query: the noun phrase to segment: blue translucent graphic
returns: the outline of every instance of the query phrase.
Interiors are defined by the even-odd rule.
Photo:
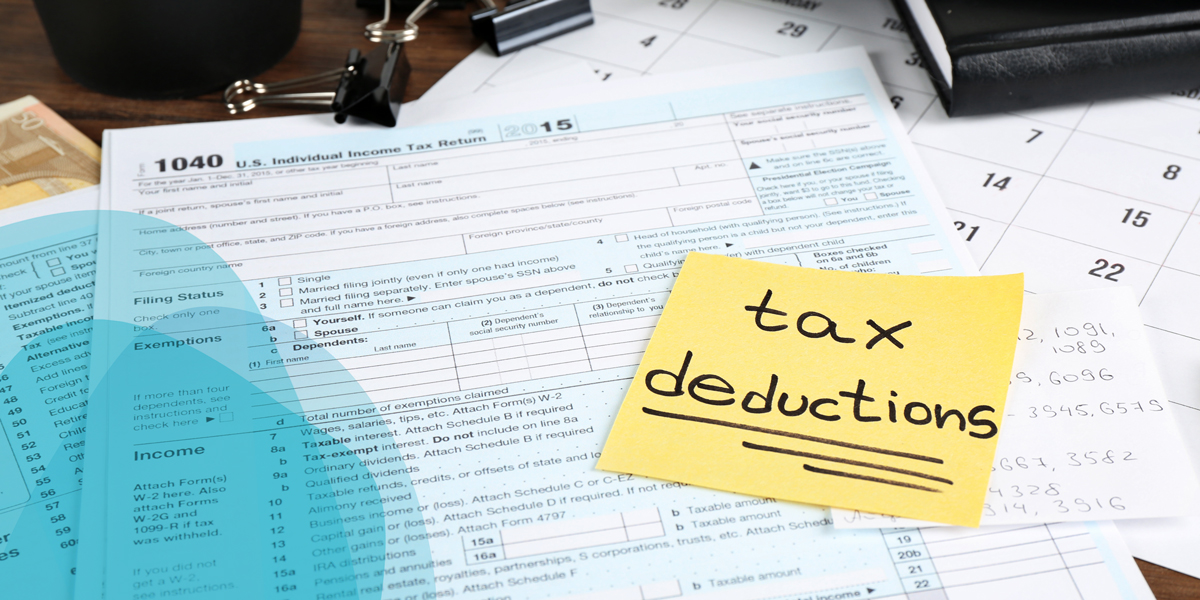
[[[110,296],[98,299],[98,312],[116,318],[92,321],[90,296],[80,312],[45,320],[40,335],[4,337],[2,401],[5,412],[21,409],[3,420],[8,447],[0,449],[0,578],[17,597],[69,598],[75,583],[72,579],[79,528],[102,562],[93,566],[92,581],[102,581],[105,598],[280,598],[380,598],[388,557],[419,567],[404,581],[407,594],[433,592],[433,576],[419,573],[431,561],[415,494],[387,424],[355,382],[324,349],[314,346],[287,368],[275,341],[294,339],[289,326],[264,320],[244,286],[213,251],[186,232],[150,217],[104,212],[99,220],[104,231],[153,236],[188,254],[192,268],[157,270],[155,255],[112,256]],[[97,222],[94,214],[44,218],[20,224],[20,238],[4,235],[18,225],[0,229],[9,256],[62,239],[69,226]],[[86,523],[78,523],[85,423],[88,418],[99,427],[86,440],[89,465]],[[334,407],[360,425],[352,431],[335,422],[309,423],[306,410]],[[65,362],[34,372],[23,365],[46,363],[45,356]],[[90,290],[96,274],[89,269],[75,269]],[[81,597],[101,597],[101,586],[82,586]],[[336,406],[321,399],[336,389]],[[59,281],[55,290],[72,288],[75,282]],[[298,387],[322,393],[297,394]]]
[[[95,275],[96,213],[78,212],[40,218],[0,228],[0,323],[0,580],[5,598],[70,598],[73,590],[78,534],[79,490],[83,472],[84,436],[90,383],[88,373],[92,344],[91,326]]]
[[[4,489],[5,503],[0,518],[0,556],[7,556],[0,564],[0,579],[5,582],[6,593],[13,590],[18,598],[70,598],[74,579],[67,576],[74,571],[78,527],[76,519],[79,509],[79,487],[82,477],[84,451],[83,447],[88,387],[85,355],[90,341],[91,319],[70,324],[30,340],[29,348],[5,358],[6,369],[0,375],[0,408],[3,412],[4,436],[0,453],[11,453],[17,466],[16,473],[0,468],[0,484]],[[70,348],[61,354],[71,359],[67,366],[51,365],[58,360],[38,360],[41,349]],[[39,371],[31,371],[28,366],[47,367]],[[17,493],[17,498],[7,498],[12,491]],[[39,382],[39,377],[51,377]]]

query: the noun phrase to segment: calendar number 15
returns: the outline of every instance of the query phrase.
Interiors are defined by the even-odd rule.
[[[1135,215],[1134,207],[1126,209],[1121,223],[1128,223],[1135,227],[1141,228],[1146,226],[1151,215],[1149,212],[1142,210],[1137,210]]]

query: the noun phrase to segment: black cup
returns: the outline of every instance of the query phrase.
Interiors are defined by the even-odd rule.
[[[298,37],[301,14],[301,0],[33,0],[61,68],[77,82],[96,91],[117,96],[148,99],[189,97],[221,89],[235,80],[253,77],[274,65],[288,53]]]

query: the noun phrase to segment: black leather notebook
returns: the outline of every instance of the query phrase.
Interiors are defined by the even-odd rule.
[[[894,0],[929,70],[949,116],[972,115],[1186,89],[1200,83],[1200,1],[1155,0]]]

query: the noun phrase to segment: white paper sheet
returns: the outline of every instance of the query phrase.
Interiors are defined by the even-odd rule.
[[[1175,416],[1185,410],[1166,401],[1130,288],[1027,295],[1004,419],[981,524],[1005,525],[1102,519],[1126,519],[1195,515],[1200,506],[1200,493]],[[833,509],[836,527],[869,528],[895,523],[924,525],[918,522]]]

